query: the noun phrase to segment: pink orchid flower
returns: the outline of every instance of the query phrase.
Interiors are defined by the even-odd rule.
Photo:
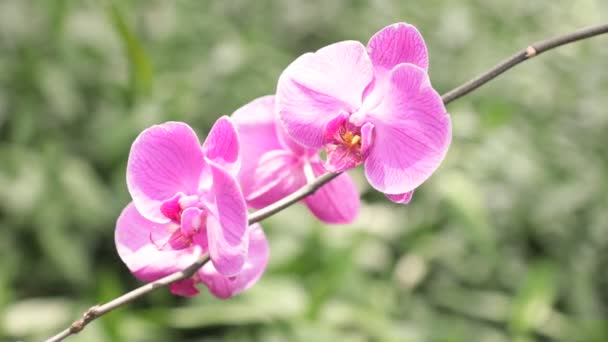
[[[326,166],[330,171],[341,172],[363,163],[367,180],[376,189],[388,195],[391,200],[400,203],[407,203],[411,198],[411,192],[425,181],[439,166],[447,152],[451,139],[451,122],[440,96],[432,87],[427,74],[428,58],[426,46],[422,37],[414,26],[403,23],[397,23],[380,30],[368,42],[367,48],[357,41],[343,41],[325,47],[315,52],[302,55],[288,66],[279,78],[276,99],[276,109],[287,132],[298,143],[314,149],[325,148],[327,152]]]
[[[274,96],[266,96],[254,100],[237,110],[232,116],[239,133],[242,144],[243,158],[240,176],[241,185],[248,204],[254,208],[261,208],[269,205],[301,188],[309,181],[327,172],[319,155],[319,150],[304,147],[296,143],[286,135],[283,129],[278,123],[278,118],[275,113],[275,105]],[[325,223],[344,224],[352,222],[357,216],[360,206],[359,194],[350,176],[346,174],[342,174],[303,200],[314,215]]]
[[[257,224],[248,228],[246,204],[236,178],[240,167],[240,147],[235,127],[228,117],[222,117],[215,123],[202,147],[194,131],[184,123],[170,122],[148,128],[141,133],[132,145],[127,166],[127,183],[133,202],[126,207],[117,222],[115,239],[119,255],[136,277],[144,281],[151,281],[184,269],[204,253],[209,253],[211,260],[191,278],[171,285],[171,292],[178,295],[192,296],[198,293],[195,285],[200,282],[206,285],[215,296],[225,298],[240,292],[252,285],[263,274],[268,258],[268,245],[261,229]]]

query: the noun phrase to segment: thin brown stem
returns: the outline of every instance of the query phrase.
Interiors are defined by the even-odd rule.
[[[517,65],[542,53],[560,46],[588,38],[603,34],[608,33],[608,24],[602,24],[602,25],[587,27],[576,31],[537,42],[534,43],[501,62],[494,67],[469,81],[442,95],[443,102],[447,104],[471,92]]]
[[[608,33],[608,24],[590,27],[535,43],[505,60],[486,72],[456,88],[442,95],[442,100],[446,104],[473,91],[518,64],[548,50],[573,42],[605,33]],[[54,342],[61,341],[71,335],[78,333],[89,323],[97,318],[146,294],[156,289],[168,286],[173,283],[190,277],[209,260],[209,256],[205,254],[198,258],[194,263],[183,270],[142,286],[104,304],[91,307],[84,313],[82,318],[72,323],[69,328],[48,339],[47,342]],[[249,224],[257,223],[281,211],[313,193],[321,187],[337,177],[340,173],[326,173],[316,179],[295,192],[272,204],[249,215]]]
[[[208,254],[203,254],[192,264],[183,270],[172,274],[160,279],[137,288],[110,301],[104,304],[91,307],[84,313],[82,318],[73,322],[69,327],[58,334],[46,340],[46,342],[54,342],[61,341],[71,335],[76,334],[82,330],[87,324],[99,317],[109,312],[157,289],[168,286],[175,282],[189,278],[209,260]]]
[[[301,188],[295,192],[272,204],[253,213],[249,217],[249,223],[252,224],[263,220],[275,214],[292,205],[302,199],[314,193],[319,188],[337,177],[340,173],[325,173],[310,183]]]

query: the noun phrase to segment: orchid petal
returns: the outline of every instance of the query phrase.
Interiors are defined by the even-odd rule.
[[[169,287],[171,294],[187,297],[193,297],[197,295],[200,291],[196,287],[196,280],[193,278],[189,278],[170,284]]]
[[[248,228],[249,244],[247,258],[241,271],[233,277],[226,277],[220,274],[210,262],[204,265],[198,273],[201,282],[205,284],[213,295],[219,298],[225,299],[235,295],[253,286],[261,276],[266,268],[269,256],[269,247],[264,233],[259,224],[254,224]]]
[[[367,45],[367,51],[376,70],[381,69],[389,71],[398,64],[404,63],[408,63],[416,65],[426,71],[429,63],[427,48],[423,38],[419,31],[412,25],[405,23],[396,23],[385,27],[372,36]]]
[[[381,104],[369,115],[374,124],[373,131],[373,141],[368,149],[364,166],[367,179],[374,188],[387,194],[400,194],[411,191],[428,179],[439,166],[446,155],[451,139],[451,124],[440,96],[432,87],[425,70],[411,64],[401,64],[392,70],[388,89]]]
[[[270,150],[282,149],[281,145],[277,137],[274,107],[274,96],[268,95],[256,99],[242,106],[231,115],[232,120],[236,126],[240,137],[242,150],[243,164],[243,168],[247,164],[256,164],[245,162],[249,159],[255,161],[264,153]]]
[[[315,192],[304,199],[304,202],[315,216],[322,221],[331,224],[345,224],[353,222],[359,213],[360,205],[359,193],[351,177],[348,174],[344,173],[333,180],[321,187]],[[311,166],[316,177],[320,176],[326,171],[321,163],[313,163]]]
[[[287,132],[296,142],[311,148],[319,148],[324,144],[322,131],[326,123],[341,112],[351,112],[355,109],[360,107],[364,90],[369,85],[373,78],[373,67],[364,46],[360,42],[350,41],[343,41],[325,47],[314,53],[308,53],[301,56],[289,65],[281,75],[277,87],[276,108],[283,125]]]
[[[304,173],[302,164],[295,155],[290,152],[282,150],[275,150],[264,154],[260,160],[255,171],[243,178],[252,180],[245,183],[247,186],[243,185],[243,190],[245,194],[248,205],[254,208],[261,208],[271,204],[288,195],[300,188],[306,184],[306,178]]]
[[[188,193],[196,193],[200,175],[205,163],[198,138],[194,132],[188,125],[178,122],[168,122],[164,124],[153,126],[143,131],[137,138],[131,148],[127,168],[127,185],[135,206],[140,213],[149,220],[162,223],[170,221],[167,217],[163,215],[160,209],[163,201],[170,199],[179,192]]]
[[[157,280],[168,275],[183,270],[191,264],[204,252],[198,245],[179,250],[174,250],[164,246],[168,241],[170,234],[169,230],[173,224],[161,224],[153,222],[145,218],[138,212],[133,203],[129,203],[123,211],[117,221],[115,233],[116,248],[121,259],[138,279],[148,282]]]
[[[216,165],[212,161],[207,161],[213,180],[211,191],[214,196],[214,203],[209,204],[210,213],[207,217],[207,234],[210,257],[217,270],[225,276],[232,276],[238,273],[244,265],[247,249],[247,237],[246,233],[247,223],[247,213],[245,201],[236,179],[220,166]]]
[[[386,197],[393,202],[400,204],[408,204],[411,200],[413,196],[414,191],[410,191],[402,194],[396,194],[394,195],[386,194]]]
[[[289,149],[297,153],[301,152],[304,148],[291,139],[280,124],[278,124],[278,118],[275,111],[275,95],[268,95],[256,99],[241,107],[231,115],[233,121],[237,127],[241,140],[241,147],[243,151],[243,170],[248,165],[255,164],[261,154],[271,150],[285,149]]]
[[[307,154],[313,154],[317,151],[314,149],[310,149],[304,146],[293,139],[287,132],[281,123],[277,120],[276,124],[276,128],[277,136],[280,142],[283,149],[291,151],[294,154],[301,156]]]
[[[202,147],[204,156],[210,160],[228,170],[234,175],[236,175],[241,166],[239,137],[235,126],[230,118],[226,116],[223,116],[216,121],[205,140]]]
[[[373,107],[381,101],[389,85],[390,71],[399,64],[405,63],[414,64],[426,71],[428,68],[428,54],[426,45],[420,33],[414,26],[404,23],[397,23],[386,27],[379,31],[369,40],[367,48],[369,56],[374,66],[375,76],[374,82],[366,90],[364,107],[370,105]]]
[[[263,155],[270,151],[279,151],[284,149],[278,138],[277,133],[277,126],[274,111],[274,96],[265,96],[254,100],[240,108],[232,114],[232,118],[238,130],[240,136],[243,155],[242,166],[239,175],[239,181],[246,196],[251,193],[258,190],[263,182],[259,178],[256,173]]]

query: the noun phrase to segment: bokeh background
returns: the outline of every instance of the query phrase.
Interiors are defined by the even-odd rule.
[[[366,185],[359,169],[354,171],[364,203],[359,219],[348,226],[323,226],[301,206],[295,206],[264,222],[273,255],[264,278],[247,293],[223,302],[206,293],[186,301],[161,290],[94,322],[72,341],[608,341],[608,37],[600,37],[553,51],[521,65],[476,92],[449,105],[455,134],[448,158],[433,178],[422,186],[409,206],[394,205]],[[110,299],[139,285],[116,255],[113,241],[114,221],[129,199],[125,183],[125,167],[130,144],[141,129],[170,119],[189,122],[202,138],[214,120],[258,96],[273,93],[280,70],[300,54],[346,38],[364,41],[383,26],[402,20],[417,25],[427,41],[431,56],[430,75],[436,89],[444,93],[533,41],[588,25],[608,21],[608,2],[601,0],[364,1],[326,0],[137,1],[0,0],[0,340],[39,340],[59,331],[89,306]]]

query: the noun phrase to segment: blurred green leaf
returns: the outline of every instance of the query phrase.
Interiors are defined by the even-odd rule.
[[[454,218],[459,219],[462,223],[463,232],[468,234],[471,239],[490,261],[495,257],[496,248],[495,244],[496,236],[488,218],[486,209],[484,196],[477,184],[462,172],[452,171],[443,174],[438,185],[446,201],[454,211]]]
[[[307,300],[307,296],[295,281],[285,278],[272,277],[268,279],[263,279],[256,286],[256,291],[247,292],[233,299],[227,301],[207,299],[206,303],[191,303],[188,307],[174,308],[169,311],[167,325],[178,328],[191,328],[215,325],[240,325],[292,319],[303,314]]]
[[[152,66],[147,55],[140,42],[129,26],[116,3],[112,1],[109,7],[111,21],[116,31],[119,35],[123,43],[130,66],[129,70],[132,95],[134,97],[140,93],[145,95],[150,93],[152,87],[153,77],[153,73]]]
[[[510,322],[510,328],[516,336],[526,337],[533,330],[546,323],[552,313],[556,293],[558,289],[557,282],[557,275],[555,266],[547,262],[541,262],[532,267],[523,282],[521,287],[518,292],[513,305]]]
[[[52,298],[33,298],[20,301],[6,307],[2,316],[2,330],[9,336],[20,338],[27,337],[31,338],[36,337],[40,338],[46,334],[51,334],[54,330],[70,321],[72,312],[71,307],[71,300],[64,298]]]

